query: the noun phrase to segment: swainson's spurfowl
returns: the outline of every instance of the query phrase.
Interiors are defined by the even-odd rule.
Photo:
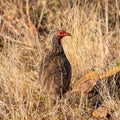
[[[39,79],[41,86],[42,90],[48,94],[53,100],[56,100],[57,98],[61,98],[65,92],[66,93],[69,90],[70,86],[71,76],[71,66],[67,58],[63,49],[62,42],[61,44],[61,39],[66,36],[71,36],[71,34],[66,32],[62,30],[57,30],[59,31],[56,31],[52,39],[52,49],[48,55],[43,59],[40,65]]]

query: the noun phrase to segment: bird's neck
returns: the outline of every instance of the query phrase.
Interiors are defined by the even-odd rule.
[[[57,40],[59,41],[54,41],[52,47],[52,52],[55,54],[59,54],[64,53],[63,46],[62,48],[61,40]]]

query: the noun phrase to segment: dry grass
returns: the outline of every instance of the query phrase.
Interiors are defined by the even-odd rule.
[[[51,39],[53,31],[57,28],[61,28],[64,29],[72,34],[72,38],[64,38],[67,40],[63,40],[64,49],[72,66],[72,83],[79,79],[84,73],[91,71],[96,71],[100,73],[104,72],[113,67],[119,65],[120,61],[120,27],[120,8],[119,10],[120,5],[119,0],[105,0],[101,1],[87,0],[82,0],[80,3],[79,0],[72,1],[62,0],[64,1],[57,0],[53,1],[47,0],[40,1],[40,0],[31,1],[27,0],[1,0],[0,3],[0,120],[45,120],[49,119],[54,120],[95,120],[91,113],[102,101],[102,105],[107,106],[111,120],[116,120],[120,119],[120,100],[118,97],[118,93],[114,79],[112,78],[112,83],[108,85],[107,80],[101,82],[98,88],[99,96],[92,99],[88,99],[85,95],[85,98],[73,97],[70,102],[66,97],[62,106],[61,111],[57,111],[59,106],[51,107],[49,104],[50,100],[45,94],[41,93],[39,84],[38,83],[38,77],[39,63],[40,61],[51,47]],[[105,120],[108,118],[103,118]]]

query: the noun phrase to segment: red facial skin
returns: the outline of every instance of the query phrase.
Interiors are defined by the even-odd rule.
[[[61,37],[67,36],[71,36],[71,34],[61,30],[62,31],[58,31],[57,34],[57,36],[63,36]]]

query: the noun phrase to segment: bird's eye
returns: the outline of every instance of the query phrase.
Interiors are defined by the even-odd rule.
[[[60,34],[63,34],[63,32],[60,32]]]
[[[57,31],[57,36],[65,36],[65,32],[63,31],[59,31],[58,33]]]

